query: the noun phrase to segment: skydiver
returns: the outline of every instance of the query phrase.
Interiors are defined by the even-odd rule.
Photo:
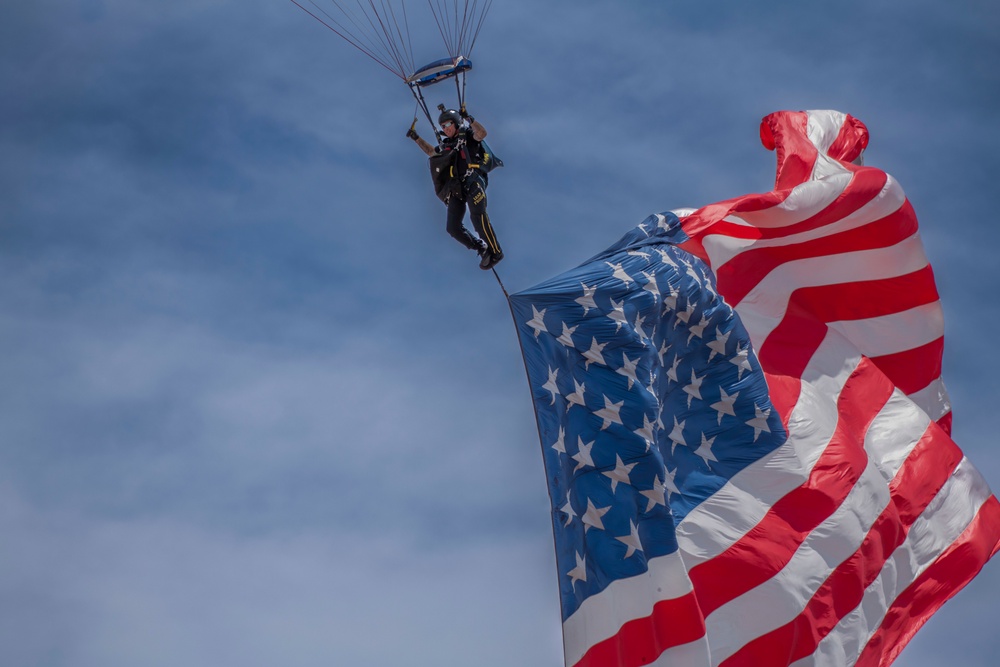
[[[438,120],[443,137],[439,146],[433,147],[411,127],[407,134],[429,158],[437,194],[447,206],[447,232],[465,247],[476,251],[481,258],[480,267],[487,271],[504,258],[503,252],[497,240],[486,209],[487,174],[493,163],[502,164],[483,147],[483,141],[487,135],[486,129],[463,108],[459,111],[438,106],[441,112]],[[463,225],[466,205],[478,238]]]

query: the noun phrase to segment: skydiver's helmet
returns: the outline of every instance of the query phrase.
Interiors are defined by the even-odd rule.
[[[460,113],[454,109],[443,110],[438,119],[439,126],[443,126],[447,122],[452,122],[458,129],[461,125],[463,120]]]

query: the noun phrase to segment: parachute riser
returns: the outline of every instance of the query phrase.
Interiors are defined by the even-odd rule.
[[[425,100],[419,86],[412,83],[409,86],[414,97],[429,123],[436,137],[437,143],[440,143],[442,135],[437,125],[434,121],[429,111]]]

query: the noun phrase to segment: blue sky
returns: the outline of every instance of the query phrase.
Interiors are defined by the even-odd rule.
[[[0,628],[0,664],[28,666],[320,665],[551,666],[562,664],[558,601],[545,483],[532,410],[509,311],[496,282],[444,231],[444,210],[431,191],[424,158],[404,136],[414,105],[404,85],[286,1],[182,0],[154,5],[116,0],[38,0],[0,8],[0,344]],[[954,403],[956,440],[995,488],[1000,487],[995,411],[1000,363],[989,342],[1000,327],[998,229],[992,212],[1000,166],[1000,10],[991,2],[645,2],[497,0],[476,45],[467,100],[507,166],[492,177],[488,206],[507,258],[497,268],[510,291],[526,288],[601,251],[650,213],[771,189],[775,158],[756,139],[760,117],[780,109],[835,108],[863,119],[873,136],[865,160],[899,179],[918,213],[946,313],[945,377]],[[1000,572],[994,562],[928,624],[896,662],[905,667],[994,665]],[[417,48],[420,62],[444,56],[431,34]],[[452,99],[432,89],[431,104]]]

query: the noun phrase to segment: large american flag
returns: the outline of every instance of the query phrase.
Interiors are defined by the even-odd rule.
[[[869,135],[863,123],[840,112],[772,113],[761,124],[761,139],[779,158],[775,190],[702,207],[653,215],[607,250],[575,269],[510,297],[532,390],[552,506],[566,665],[594,667],[672,666],[888,665],[931,614],[974,577],[999,546],[1000,503],[950,438],[950,406],[941,379],[942,317],[934,280],[917,231],[915,214],[896,181],[878,169],[859,165]]]

